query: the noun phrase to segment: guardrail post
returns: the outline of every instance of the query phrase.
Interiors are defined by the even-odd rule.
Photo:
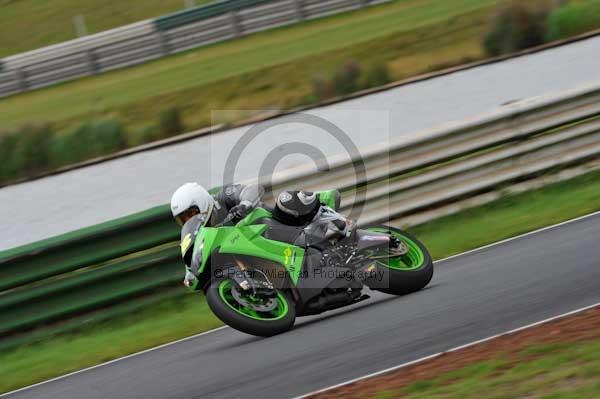
[[[85,56],[88,64],[89,70],[91,74],[97,74],[99,71],[99,66],[97,62],[97,57],[95,53],[94,54],[94,49],[89,49],[85,51]]]
[[[369,1],[370,0],[357,0],[358,2],[358,8],[363,8],[367,6]]]
[[[162,56],[163,55],[169,55],[171,51],[170,52],[170,48],[167,34],[164,31],[157,29],[156,32]]]
[[[237,38],[241,36],[242,34],[242,29],[239,23],[239,18],[235,12],[236,11],[231,11],[229,14],[230,23],[234,37]]]
[[[302,21],[306,18],[305,17],[303,9],[303,0],[292,0],[292,2],[295,8],[296,16],[296,20],[298,21]]]
[[[24,92],[28,90],[29,88],[29,84],[27,79],[28,75],[26,71],[20,68],[15,70],[15,75],[18,83],[19,91],[20,92]]]

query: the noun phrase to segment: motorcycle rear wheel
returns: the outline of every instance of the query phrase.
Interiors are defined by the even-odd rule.
[[[266,312],[258,311],[242,304],[236,298],[239,294],[234,295],[231,290],[238,290],[233,280],[228,278],[220,278],[213,281],[205,292],[208,305],[214,314],[221,320],[228,325],[242,332],[253,335],[266,337],[276,335],[289,330],[293,327],[296,315],[294,303],[284,292],[278,291],[276,298],[272,299],[276,302],[274,309]],[[260,301],[260,298],[252,299],[249,298],[249,301],[253,300]]]
[[[364,230],[391,234],[405,243],[409,249],[407,254],[386,260],[379,260],[375,262],[376,273],[374,278],[369,278],[364,283],[371,288],[388,294],[397,295],[404,295],[421,290],[428,285],[433,276],[434,270],[433,263],[430,254],[422,243],[416,238],[410,234],[400,229],[385,225],[370,225],[359,227]]]

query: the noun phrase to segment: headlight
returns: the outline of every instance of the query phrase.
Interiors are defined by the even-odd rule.
[[[195,274],[197,275],[200,266],[202,262],[202,255],[204,242],[203,241],[198,244],[198,245],[192,258],[191,267],[191,271]]]

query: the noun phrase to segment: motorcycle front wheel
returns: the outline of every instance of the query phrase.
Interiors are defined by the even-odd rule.
[[[237,287],[232,279],[222,278],[213,281],[207,289],[205,293],[208,305],[214,314],[226,324],[242,332],[253,335],[266,337],[276,335],[289,330],[293,327],[296,315],[294,304],[284,292],[278,291],[274,299],[256,298],[244,293]]]
[[[372,277],[366,280],[365,284],[371,288],[388,294],[397,295],[405,295],[422,289],[428,285],[433,276],[434,269],[431,257],[424,245],[416,238],[405,231],[386,225],[366,225],[360,229],[374,232],[390,234],[403,242],[409,250],[403,255],[386,259],[381,259],[374,262],[375,268],[375,272]]]

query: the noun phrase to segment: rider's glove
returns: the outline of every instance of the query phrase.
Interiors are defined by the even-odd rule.
[[[196,276],[192,273],[190,271],[186,271],[186,274],[184,278],[183,283],[186,287],[189,287],[193,285],[196,280]]]
[[[252,203],[249,201],[244,201],[246,200],[239,202],[241,203],[237,205],[232,208],[231,209],[229,213],[233,215],[235,219],[242,219],[249,214],[252,209]]]

